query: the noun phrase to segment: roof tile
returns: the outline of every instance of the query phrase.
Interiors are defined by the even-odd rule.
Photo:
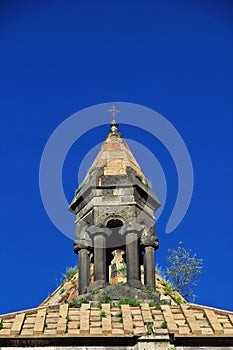
[[[199,324],[195,317],[195,316],[189,308],[185,305],[181,305],[181,309],[188,324],[190,328],[192,333],[197,334],[201,334],[202,332]]]
[[[161,305],[161,310],[162,308],[164,318],[168,328],[169,332],[174,333],[178,332],[177,331],[177,326],[172,313],[171,309],[169,305]]]
[[[38,310],[35,322],[34,329],[34,334],[39,334],[43,332],[45,322],[46,312],[46,308],[42,309],[40,309]]]
[[[216,314],[211,310],[205,309],[204,311],[207,318],[214,332],[219,334],[223,334],[224,332],[223,328],[218,319]]]
[[[20,332],[23,325],[23,324],[25,317],[25,313],[19,313],[21,314],[17,314],[15,317],[12,327],[10,331],[10,334],[14,335],[18,335]]]

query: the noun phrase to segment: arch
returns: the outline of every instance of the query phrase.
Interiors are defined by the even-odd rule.
[[[117,218],[113,219],[111,219],[107,221],[106,227],[111,229],[113,228],[117,228],[123,226],[123,221]]]

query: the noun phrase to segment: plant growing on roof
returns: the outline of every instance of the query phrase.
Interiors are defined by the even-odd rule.
[[[165,329],[166,327],[167,329],[167,322],[165,321],[164,320],[161,324],[161,328]]]
[[[74,308],[80,308],[83,303],[87,303],[89,302],[85,299],[78,300],[74,299],[70,301],[69,302],[69,307]]]
[[[140,302],[136,299],[132,298],[132,299],[125,298],[121,298],[118,302],[118,307],[120,307],[120,305],[125,304],[126,304],[130,306],[135,307],[140,305]]]
[[[167,260],[170,265],[166,270],[168,276],[173,288],[180,293],[186,298],[190,300],[195,300],[195,295],[193,289],[196,286],[198,281],[197,277],[201,275],[203,266],[203,259],[198,259],[196,254],[191,255],[191,250],[188,250],[182,247],[182,242],[179,242],[179,245],[177,249],[178,250],[170,249],[169,250],[170,255],[167,258]]]
[[[73,267],[71,267],[66,269],[66,274],[65,272],[64,278],[68,280],[69,281],[74,277],[78,270],[78,266],[77,265]]]
[[[143,292],[147,294],[151,295],[153,291],[151,291],[153,290],[149,288],[145,288],[144,290],[143,288]]]
[[[99,289],[95,288],[97,289],[93,289],[91,293],[94,295],[99,293]]]
[[[66,290],[67,289],[63,287],[60,291],[59,294],[61,294],[65,292]]]
[[[153,332],[153,322],[147,322],[146,327],[147,325],[147,331],[150,336]]]

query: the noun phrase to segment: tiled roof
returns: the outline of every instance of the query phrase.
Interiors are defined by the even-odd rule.
[[[77,271],[71,279],[65,281],[37,308],[19,312],[12,313],[0,316],[0,338],[21,338],[25,337],[34,338],[38,337],[45,338],[53,337],[57,338],[62,337],[83,337],[87,336],[100,337],[104,336],[113,337],[123,337],[146,336],[151,333],[155,336],[159,334],[168,336],[173,335],[176,337],[233,337],[233,313],[225,311],[189,303],[177,292],[169,290],[165,282],[160,276],[156,275],[157,289],[161,294],[161,306],[151,306],[147,303],[138,303],[138,306],[131,306],[126,304],[114,306],[108,303],[83,303],[77,307],[72,306],[71,302],[77,294]],[[170,304],[163,304],[164,299]]]
[[[224,338],[231,337],[233,340],[233,312],[225,311],[189,303],[177,292],[171,289],[164,279],[157,274],[156,275],[157,290],[161,293],[161,305],[157,306],[149,303],[138,303],[134,306],[123,304],[98,303],[98,293],[97,296],[97,302],[88,302],[80,304],[74,302],[78,293],[77,289],[78,273],[74,270],[69,279],[63,282],[38,308],[12,313],[0,316],[0,344],[2,339],[41,338],[45,339],[49,338],[84,337],[125,337],[146,336],[151,334],[154,336],[170,336],[186,338],[191,337]],[[125,282],[125,275],[120,271],[115,279],[110,279],[111,284]],[[91,276],[93,271],[93,264],[91,264]]]
[[[145,336],[149,334],[160,335],[173,335],[176,337],[233,337],[233,313],[231,312],[191,304],[171,305],[151,306],[147,303],[141,303],[139,306],[133,307],[129,305],[120,305],[117,307],[113,307],[108,303],[104,303],[98,306],[91,305],[90,303],[85,303],[77,308],[71,307],[68,303],[40,307],[33,309],[4,315],[0,317],[0,338],[35,338],[40,337],[44,338],[73,337],[124,337]]]

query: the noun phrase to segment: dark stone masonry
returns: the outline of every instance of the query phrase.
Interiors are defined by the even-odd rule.
[[[79,298],[94,299],[92,291],[98,289],[100,293],[98,297],[110,295],[112,299],[129,298],[135,298],[139,300],[151,300],[159,302],[159,294],[156,290],[155,279],[155,252],[158,247],[158,239],[155,233],[155,221],[154,212],[160,205],[159,201],[148,182],[125,141],[120,134],[117,121],[113,121],[108,135],[97,157],[83,182],[77,191],[69,209],[76,215],[76,236],[74,244],[74,252],[78,254],[79,266]],[[127,282],[123,284],[109,285],[109,272],[114,250],[123,250],[127,269]],[[94,281],[91,282],[90,271],[90,261],[94,261]],[[141,264],[144,268],[144,284],[142,281]]]

